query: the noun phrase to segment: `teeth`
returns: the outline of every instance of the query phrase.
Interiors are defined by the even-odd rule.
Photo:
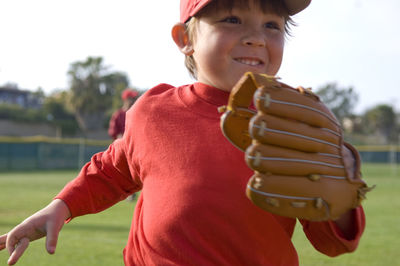
[[[239,61],[238,62],[249,65],[254,66],[261,64],[262,63],[258,60],[244,59],[239,58],[235,60]]]

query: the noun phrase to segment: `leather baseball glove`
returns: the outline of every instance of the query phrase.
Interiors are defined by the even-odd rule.
[[[365,197],[366,193],[371,190],[361,178],[360,167],[360,158],[355,148],[349,144],[344,142],[341,128],[339,123],[333,114],[310,89],[300,87],[295,89],[278,81],[275,77],[265,75],[246,73],[235,86],[230,95],[228,106],[222,107],[220,111],[224,113],[221,119],[221,128],[227,139],[237,147],[245,152],[245,159],[249,167],[255,171],[248,183],[246,193],[249,199],[256,205],[265,210],[278,215],[315,221],[334,220],[349,210],[358,206]]]

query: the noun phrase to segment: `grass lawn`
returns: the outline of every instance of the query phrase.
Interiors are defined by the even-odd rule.
[[[397,253],[400,248],[399,238],[400,234],[399,218],[400,202],[398,198],[400,187],[400,168],[382,164],[364,164],[363,169],[364,178],[369,185],[376,184],[377,188],[367,195],[368,199],[363,204],[367,217],[367,227],[358,249],[353,253],[340,256],[336,258],[330,258],[320,254],[312,247],[298,226],[293,237],[293,241],[299,253],[300,264],[305,266],[318,265],[400,265]],[[56,254],[51,256],[47,254],[44,248],[44,239],[33,242],[20,260],[17,265],[42,266],[52,265],[63,266],[71,265],[78,266],[88,266],[93,265],[100,266],[123,265],[122,251],[127,239],[134,206],[132,202],[122,201],[108,210],[99,214],[80,217],[65,226],[61,232]],[[45,171],[41,172],[12,172],[0,173],[0,234],[6,233],[25,218],[46,205],[69,180],[76,176],[77,171]],[[3,250],[0,254],[0,265],[5,265],[9,254]]]
[[[100,266],[123,265],[122,251],[126,243],[135,202],[122,201],[106,211],[95,215],[83,216],[73,220],[64,226],[60,234],[56,254],[49,256],[45,250],[45,243],[43,238],[32,243],[16,265],[25,266],[65,266],[88,266],[93,265]],[[69,180],[76,176],[77,171],[45,171],[43,172],[20,172],[0,173],[0,203],[0,234],[6,233],[25,218],[47,205],[52,198],[56,195]],[[8,252],[2,251],[0,255],[0,265],[5,265],[8,258]]]
[[[367,199],[363,203],[364,210],[366,214],[367,222],[366,228],[364,234],[361,239],[358,249],[353,253],[346,254],[333,258],[328,257],[317,252],[308,241],[302,231],[301,226],[297,226],[295,233],[293,237],[293,241],[299,254],[300,265],[309,266],[331,265],[350,266],[371,265],[375,266],[388,265],[393,266],[400,265],[400,260],[398,254],[400,247],[400,203],[399,199],[400,183],[400,166],[394,167],[387,164],[363,164],[363,177],[370,186],[376,183],[376,188],[371,192],[367,194]]]

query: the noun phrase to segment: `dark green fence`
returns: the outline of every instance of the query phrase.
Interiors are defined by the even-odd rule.
[[[40,137],[20,138],[0,137],[0,171],[15,170],[48,169],[78,169],[88,162],[93,154],[105,150],[111,142],[109,141],[99,141],[80,139],[59,139]],[[357,147],[359,151],[363,162],[372,162],[383,163],[400,164],[400,147],[396,146],[361,146]]]
[[[65,140],[61,140],[39,137],[41,138],[0,138],[0,170],[19,170],[42,169],[78,169],[88,162],[93,154],[107,149],[110,142],[104,141],[93,141],[81,139]]]
[[[400,164],[400,147],[398,146],[359,146],[357,148],[359,152],[363,162],[385,163],[396,164]]]

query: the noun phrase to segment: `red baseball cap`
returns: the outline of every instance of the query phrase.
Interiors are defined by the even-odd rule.
[[[181,0],[180,3],[180,23],[184,23],[190,18],[196,14],[204,7],[211,2],[213,1],[211,0]],[[283,0],[289,12],[289,15],[294,15],[298,13],[303,10],[310,4],[311,0]]]
[[[127,88],[129,89],[126,89],[122,92],[121,97],[124,101],[125,100],[129,98],[136,98],[134,97],[138,96],[138,92],[134,90]]]

